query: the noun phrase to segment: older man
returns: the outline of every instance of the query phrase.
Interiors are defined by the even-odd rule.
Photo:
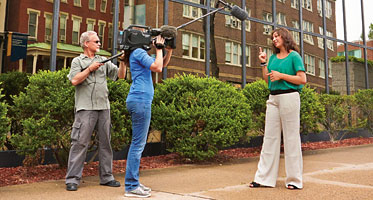
[[[114,179],[112,172],[112,162],[113,158],[110,140],[110,129],[111,125],[110,112],[110,105],[108,97],[107,77],[113,80],[125,77],[126,67],[124,62],[120,61],[119,68],[111,62],[99,63],[106,58],[95,54],[100,50],[101,43],[97,33],[93,31],[87,31],[82,34],[80,38],[80,43],[85,53],[73,59],[70,71],[68,78],[75,87],[75,118],[72,129],[71,135],[72,145],[70,150],[66,180],[66,190],[71,191],[76,191],[82,177],[82,173],[87,151],[93,130],[96,128],[99,140],[98,150],[99,152],[99,165],[100,185],[115,187],[119,187],[120,183]],[[119,57],[119,60],[123,60],[123,57]]]

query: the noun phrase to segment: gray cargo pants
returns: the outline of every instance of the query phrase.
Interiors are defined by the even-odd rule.
[[[110,141],[111,137],[110,132],[111,125],[110,114],[110,110],[82,110],[75,113],[75,118],[71,134],[72,145],[70,150],[68,162],[68,166],[66,178],[66,184],[71,183],[79,184],[82,177],[83,167],[92,133],[97,123],[97,132],[99,140],[99,168],[100,184],[104,184],[114,179],[112,172],[112,166],[113,156]]]

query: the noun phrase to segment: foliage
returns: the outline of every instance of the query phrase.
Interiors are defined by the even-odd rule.
[[[321,104],[325,106],[326,119],[322,121],[322,124],[329,135],[332,142],[334,142],[338,139],[338,135],[340,131],[345,130],[352,130],[355,128],[351,124],[350,115],[349,117],[350,112],[350,108],[354,105],[354,97],[345,95],[335,95],[321,94],[320,99]]]
[[[5,141],[6,141],[7,135],[10,129],[9,123],[10,121],[7,116],[8,106],[4,101],[0,101],[0,149],[2,148]],[[2,93],[2,88],[0,88],[0,99],[4,96]]]
[[[252,83],[246,85],[244,89],[243,88],[243,93],[247,99],[249,103],[253,113],[253,126],[251,130],[256,135],[261,134],[259,135],[264,135],[265,120],[266,106],[266,102],[270,93],[267,83],[263,80],[259,80]]]
[[[14,104],[12,99],[11,96],[13,95],[17,95],[21,92],[25,92],[25,88],[29,83],[28,77],[31,75],[26,73],[15,71],[12,72],[4,73],[0,74],[0,88],[4,88],[3,93],[6,96],[1,97],[0,100],[5,100],[7,104],[11,105],[10,106]]]
[[[301,133],[305,134],[307,133],[314,132],[318,132],[320,131],[319,124],[323,122],[325,119],[325,109],[320,102],[319,97],[319,96],[315,91],[315,90],[310,88],[309,85],[304,85],[306,86],[302,88],[302,90],[300,94],[301,105],[300,112]]]
[[[191,75],[183,75],[172,79],[168,79],[162,84],[157,85],[153,102],[152,111],[152,127],[164,133],[166,145],[169,151],[178,153],[185,157],[193,159],[201,160],[212,157],[217,154],[218,150],[235,144],[241,139],[246,138],[248,131],[251,127],[251,112],[249,104],[242,93],[229,84],[219,81],[214,78],[201,78]]]
[[[360,90],[356,93],[354,95],[357,102],[357,106],[359,111],[361,111],[361,113],[360,120],[366,122],[366,126],[373,134],[373,89],[367,89],[363,90]]]
[[[13,120],[19,122],[22,127],[21,132],[12,135],[11,141],[21,153],[32,158],[39,149],[49,148],[53,149],[57,160],[60,165],[64,165],[66,161],[61,158],[61,154],[65,155],[69,152],[70,144],[70,136],[71,126],[73,122],[74,94],[74,88],[66,77],[69,71],[67,68],[56,72],[40,71],[29,78],[30,83],[26,88],[25,93],[21,92],[19,95],[14,97],[14,105],[12,109],[14,113]]]
[[[350,62],[355,62],[364,64],[365,63],[364,59],[355,57],[354,56],[350,56],[348,57]],[[341,62],[345,62],[346,59],[345,56],[339,56],[331,58],[331,61],[336,63]],[[371,60],[367,60],[368,66],[373,67],[373,61]]]
[[[131,117],[128,112],[126,108],[126,98],[129,92],[130,85],[127,81],[120,79],[121,80],[114,81],[108,80],[109,97],[111,110],[111,121],[112,125],[111,136],[111,142],[113,150],[121,150],[124,146],[129,144],[131,140],[131,130],[132,132],[131,123]]]

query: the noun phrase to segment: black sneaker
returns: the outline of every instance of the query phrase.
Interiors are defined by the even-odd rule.
[[[110,181],[104,184],[101,183],[100,185],[112,187],[120,187],[120,182],[115,180],[111,180],[113,181]]]
[[[66,190],[69,191],[77,191],[78,187],[78,185],[74,183],[70,183],[66,184]]]

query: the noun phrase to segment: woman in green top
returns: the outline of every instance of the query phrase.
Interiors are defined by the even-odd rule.
[[[305,70],[301,56],[297,52],[297,48],[292,36],[288,30],[283,28],[279,28],[273,31],[272,36],[274,54],[269,59],[268,66],[266,53],[259,49],[259,59],[261,62],[263,78],[268,83],[270,94],[267,104],[264,139],[257,171],[254,180],[249,187],[258,187],[262,186],[275,187],[277,178],[280,156],[281,132],[283,135],[286,175],[285,184],[288,189],[299,189],[303,188],[302,177],[303,166],[300,135],[300,98],[299,93],[301,89],[306,82]]]

